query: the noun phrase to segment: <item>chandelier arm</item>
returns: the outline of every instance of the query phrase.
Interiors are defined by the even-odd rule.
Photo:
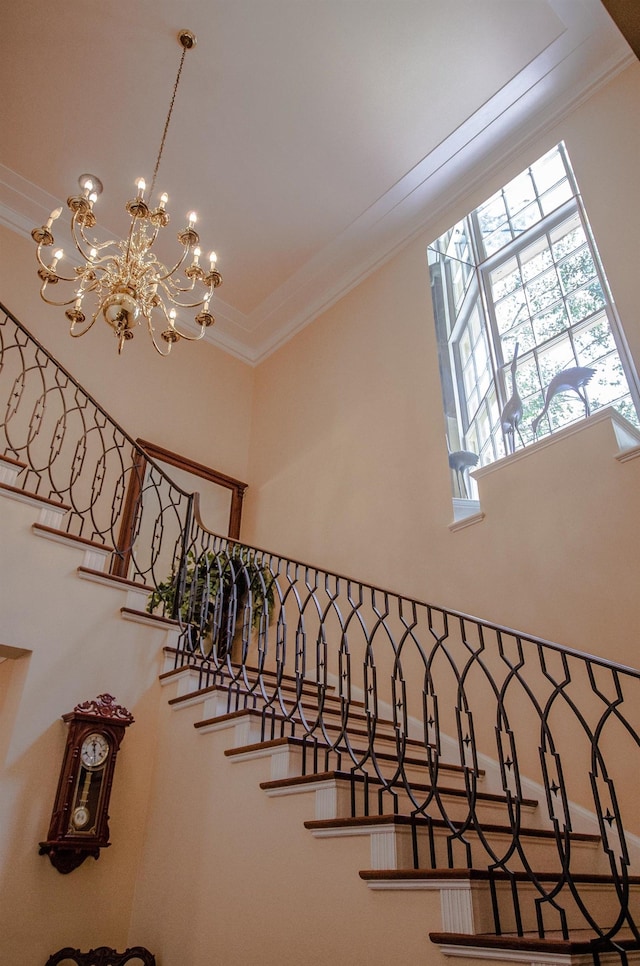
[[[90,254],[91,249],[95,249],[99,252],[105,248],[117,245],[116,241],[112,239],[102,243],[94,243],[87,239],[82,222],[78,222],[77,212],[74,212],[71,224],[71,232],[74,243],[82,258],[88,263],[96,264],[92,260]],[[83,248],[78,239],[78,232],[83,243],[87,246],[86,252]]]
[[[62,307],[70,305],[76,302],[79,297],[82,298],[86,295],[100,288],[101,283],[101,279],[95,279],[90,286],[82,290],[78,290],[68,299],[64,301],[56,301],[46,297],[44,293],[48,280],[44,280],[40,293],[41,297],[47,304],[58,307]],[[69,281],[76,281],[76,279],[72,279]]]
[[[56,269],[51,270],[50,266],[43,261],[41,255],[42,244],[39,244],[36,251],[37,260],[42,269],[55,277],[57,281],[72,282],[77,281],[78,276],[68,277],[60,275]],[[69,304],[67,303],[49,303],[52,304]],[[43,283],[46,284],[46,278]]]
[[[179,302],[179,295],[187,295],[194,290],[195,286],[193,282],[184,288],[177,284],[168,285],[164,282],[159,282],[160,285],[166,293],[167,297],[177,305],[184,309],[195,309],[211,296],[204,295],[196,302]]]
[[[89,249],[94,248],[97,252],[101,252],[104,249],[111,247],[117,246],[118,243],[116,239],[112,239],[100,243],[95,241],[91,242],[84,233],[82,225],[80,228],[81,237],[84,243],[88,245]]]
[[[190,303],[185,303],[178,300],[173,294],[171,290],[164,282],[160,281],[160,285],[172,303],[176,305],[177,307],[187,309],[194,308],[198,308],[210,299],[212,293],[210,292],[196,302]],[[190,291],[190,289],[178,289],[176,290],[184,292]]]
[[[192,278],[189,284],[185,286],[181,286],[171,278],[162,280],[158,280],[158,282],[165,291],[167,295],[172,301],[176,300],[175,296],[177,295],[190,293],[194,291],[196,279]]]
[[[182,331],[175,329],[176,333],[180,336],[180,338],[190,342],[200,341],[204,336],[206,331],[205,327],[201,327],[200,334],[195,336],[186,334]]]
[[[42,286],[40,291],[40,295],[43,300],[46,304],[57,307],[61,307],[68,306],[75,303],[77,297],[75,294],[69,299],[65,301],[57,301],[46,297],[45,292],[47,282],[45,281]]]
[[[166,352],[162,350],[156,341],[155,332],[150,316],[146,315],[147,327],[150,338],[155,349],[161,356],[165,357],[169,355],[171,348],[171,343],[167,343],[167,347]]]
[[[157,277],[157,281],[161,283],[165,281],[171,277],[183,264],[189,252],[189,246],[185,246],[184,250],[182,255],[174,267],[167,271],[165,275]]]
[[[160,307],[169,325],[170,330],[172,331],[177,338],[175,340],[183,339],[187,341],[198,341],[203,338],[205,331],[205,326],[201,327],[201,331],[199,335],[195,336],[189,335],[178,329],[175,324],[175,320],[168,315],[164,302],[160,302],[159,309]],[[168,341],[169,348],[172,342]],[[148,324],[150,321],[148,318]]]
[[[83,330],[79,332],[75,332],[73,328],[73,322],[71,325],[69,330],[69,334],[74,338],[80,338],[90,330],[94,324],[99,314],[100,310],[100,304],[93,315],[89,324],[85,326]]]

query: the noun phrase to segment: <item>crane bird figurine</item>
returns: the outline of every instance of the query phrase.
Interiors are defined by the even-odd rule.
[[[450,468],[454,471],[458,484],[459,491],[462,498],[468,498],[468,493],[465,476],[466,471],[472,467],[476,466],[479,460],[479,455],[473,452],[465,450],[451,451],[448,438],[447,439],[448,459]]]
[[[510,368],[511,370],[512,394],[501,412],[501,423],[507,449],[510,454],[515,453],[515,433],[517,432],[523,446],[525,445],[520,430],[519,426],[523,413],[523,404],[517,388],[516,379],[517,360],[519,347],[519,343],[515,342],[514,353]]]
[[[556,395],[570,391],[575,392],[585,405],[585,416],[590,416],[590,407],[587,395],[582,389],[591,380],[595,373],[594,369],[590,367],[579,367],[570,367],[559,372],[552,378],[546,390],[544,407],[532,423],[532,429],[535,437],[541,421],[546,414],[553,399]]]

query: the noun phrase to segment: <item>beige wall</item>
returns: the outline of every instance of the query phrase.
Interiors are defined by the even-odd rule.
[[[427,243],[563,137],[572,158],[631,346],[640,360],[635,258],[640,250],[640,197],[637,191],[637,158],[640,152],[640,131],[635,121],[640,103],[640,66],[635,64],[546,135],[534,141],[433,222],[422,236],[258,368],[245,533],[257,543],[313,562],[535,634],[637,665],[635,638],[640,614],[638,598],[608,565],[615,557],[632,580],[638,573],[639,510],[633,494],[639,461],[616,466],[624,497],[616,489],[594,504],[588,485],[590,474],[612,476],[603,459],[576,478],[559,447],[548,465],[527,466],[523,486],[511,486],[507,470],[500,497],[479,526],[452,534],[449,479],[426,257]],[[523,556],[528,560],[527,573],[515,566]],[[572,500],[554,498],[572,489]]]
[[[1,497],[2,549],[0,556],[0,645],[28,650],[29,654],[0,663],[0,698],[0,777],[0,962],[20,966],[45,963],[50,953],[70,944],[86,950],[106,942],[126,949],[131,906],[144,837],[150,787],[156,751],[157,717],[162,696],[158,680],[163,660],[158,638],[148,627],[122,620],[119,609],[126,604],[126,593],[79,578],[75,569],[83,563],[82,551],[35,536],[30,529],[38,514],[33,507]],[[111,845],[96,862],[90,858],[74,872],[64,876],[54,869],[47,857],[38,855],[38,843],[46,840],[67,733],[62,715],[105,692],[112,694],[136,719],[125,734],[116,765],[110,811]]]

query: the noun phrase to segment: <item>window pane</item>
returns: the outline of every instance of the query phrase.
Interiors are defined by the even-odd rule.
[[[582,285],[596,275],[596,269],[591,254],[586,248],[582,248],[559,264],[558,271],[564,292],[570,292]]]
[[[533,316],[532,322],[537,344],[540,345],[569,326],[569,319],[563,302],[553,304],[548,308]]]
[[[475,308],[470,317],[469,322],[469,329],[472,346],[475,348],[475,346],[479,338],[481,333],[479,316],[477,308]]]
[[[560,371],[570,366],[574,366],[576,362],[570,342],[568,337],[558,340],[539,354],[538,358],[542,382],[545,390],[553,377]]]
[[[517,259],[513,257],[490,274],[490,282],[492,289],[493,298],[496,302],[505,296],[510,294],[518,288],[522,286],[522,279]]]
[[[521,233],[539,221],[541,216],[539,207],[536,201],[518,213],[512,220],[512,226],[515,234]]]
[[[604,306],[605,301],[603,292],[599,282],[595,281],[567,297],[567,303],[572,322],[580,321],[592,314]]]
[[[532,313],[538,312],[561,298],[562,294],[555,269],[552,269],[528,283],[525,288]]]
[[[554,257],[558,260],[564,255],[575,250],[586,243],[586,237],[577,211],[573,216],[551,231],[550,235]]]
[[[541,197],[540,202],[544,216],[550,214],[571,198],[572,194],[571,188],[567,180],[556,187],[544,193]]]
[[[525,281],[529,281],[549,268],[553,261],[552,254],[546,236],[541,237],[535,243],[524,250],[520,258],[522,269],[522,276]]]
[[[540,194],[555,185],[560,181],[566,178],[566,173],[563,159],[558,148],[558,146],[532,165],[531,169],[537,189]]]
[[[496,321],[500,332],[503,333],[512,327],[518,319],[522,317],[526,309],[526,303],[524,291],[520,289],[498,303],[495,307]]]
[[[504,189],[504,194],[508,210],[512,217],[519,213],[536,199],[536,193],[529,172],[527,171],[510,182]]]
[[[525,352],[534,347],[536,343],[531,323],[527,320],[524,324],[516,326],[504,334],[501,339],[501,343],[503,348],[503,359],[512,359],[515,349],[515,344],[518,343],[519,347],[520,357]]]
[[[605,314],[601,314],[587,325],[577,329],[574,335],[574,342],[578,356],[579,365],[588,365],[604,355],[616,349],[614,340]]]
[[[471,345],[470,336],[468,330],[465,330],[460,338],[459,347],[460,359],[462,366],[465,366],[471,354]]]
[[[607,405],[627,393],[627,385],[619,358],[616,353],[612,353],[600,359],[592,365],[597,371],[587,387],[587,392],[594,409]]]
[[[500,192],[478,209],[478,222],[482,236],[490,235],[500,226],[507,222],[507,214],[503,197],[502,192]]]
[[[512,237],[510,226],[507,223],[490,235],[485,237],[483,242],[486,255],[488,256],[498,251],[511,241]]]
[[[491,380],[491,373],[487,365],[486,367],[478,372],[478,389],[480,396],[483,396],[489,388]]]
[[[475,351],[475,365],[476,371],[479,375],[487,368],[488,362],[488,350],[485,337],[478,340]]]
[[[471,360],[463,372],[463,380],[465,394],[468,400],[474,391],[476,384],[476,373]]]

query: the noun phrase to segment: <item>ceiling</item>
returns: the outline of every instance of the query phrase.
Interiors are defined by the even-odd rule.
[[[108,235],[122,235],[128,222],[123,203],[134,194],[137,177],[151,178],[181,53],[176,34],[184,26],[197,33],[197,46],[187,54],[157,181],[158,191],[167,190],[173,227],[178,231],[188,210],[196,208],[203,250],[216,249],[225,283],[217,293],[212,341],[250,363],[259,362],[379,266],[420,231],[430,219],[481,176],[631,60],[633,54],[599,0],[130,0],[116,4],[85,0],[30,0],[3,4],[0,14],[0,72],[3,120],[0,147],[0,222],[26,235],[75,190],[82,172],[97,174],[105,186],[95,210]]]

